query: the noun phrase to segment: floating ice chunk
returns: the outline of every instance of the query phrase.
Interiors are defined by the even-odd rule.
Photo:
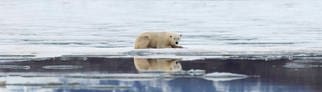
[[[0,65],[0,69],[23,69],[27,70],[31,68],[30,66],[26,66],[16,65]]]
[[[58,78],[52,77],[25,77],[15,76],[12,76],[8,77],[2,77],[5,79],[2,81],[6,81],[6,85],[18,85],[22,84],[20,85],[27,84],[25,85],[32,84],[41,84],[56,83],[61,83],[61,82]]]
[[[239,74],[232,73],[222,72],[215,72],[213,73],[209,73],[204,76],[209,77],[247,77],[247,75]]]
[[[249,77],[247,75],[239,74],[232,73],[228,73],[222,72],[224,73],[215,72],[214,73],[210,73],[205,75],[204,77],[209,80],[216,81],[228,81],[242,79]]]
[[[192,76],[202,76],[206,73],[205,70],[198,70],[200,69],[195,70],[191,69],[192,70],[188,70],[187,73]]]
[[[285,68],[297,69],[302,68],[317,68],[322,67],[322,65],[320,62],[319,64],[315,63],[301,63],[295,62],[291,62],[284,65]]]
[[[72,65],[50,65],[48,66],[44,66],[41,68],[48,69],[63,69],[61,70],[68,69],[77,69],[82,68],[82,66]]]
[[[305,68],[306,66],[302,64],[294,63],[288,63],[283,66],[286,68]]]

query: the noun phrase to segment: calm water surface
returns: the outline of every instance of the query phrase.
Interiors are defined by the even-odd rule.
[[[0,82],[2,83],[0,88],[1,92],[194,92],[198,91],[203,92],[317,92],[322,91],[320,87],[322,82],[321,78],[321,64],[298,63],[298,66],[305,66],[303,67],[291,68],[287,66],[290,64],[297,64],[296,62],[284,59],[268,61],[262,60],[249,60],[227,59],[211,59],[187,61],[183,61],[179,59],[155,58],[117,58],[77,57],[65,57],[61,58],[53,58],[49,59],[19,62],[1,63],[1,73]],[[179,71],[191,71],[187,73],[183,73]]]

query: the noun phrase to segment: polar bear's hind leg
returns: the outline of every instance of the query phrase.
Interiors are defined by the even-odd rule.
[[[140,38],[136,39],[135,45],[135,49],[141,49],[148,48],[150,41],[150,40],[148,36],[141,36],[143,37],[138,37]]]

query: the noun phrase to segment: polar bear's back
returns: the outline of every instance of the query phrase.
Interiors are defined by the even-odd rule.
[[[158,45],[161,43],[168,43],[164,41],[167,41],[167,32],[143,32],[145,33],[141,33],[137,38],[135,42],[135,49],[150,48],[157,48],[157,44]]]

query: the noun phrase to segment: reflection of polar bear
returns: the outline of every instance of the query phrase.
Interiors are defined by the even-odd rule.
[[[181,35],[177,33],[173,32],[143,32],[145,33],[141,33],[137,38],[135,42],[135,49],[153,48],[182,48],[182,46],[178,46],[179,42],[181,38]]]
[[[166,72],[170,72],[181,71],[182,69],[181,65],[178,61],[178,59],[168,59],[164,58],[160,59],[154,59],[138,58],[134,58],[134,61],[135,67],[139,72],[150,71],[155,71]]]

